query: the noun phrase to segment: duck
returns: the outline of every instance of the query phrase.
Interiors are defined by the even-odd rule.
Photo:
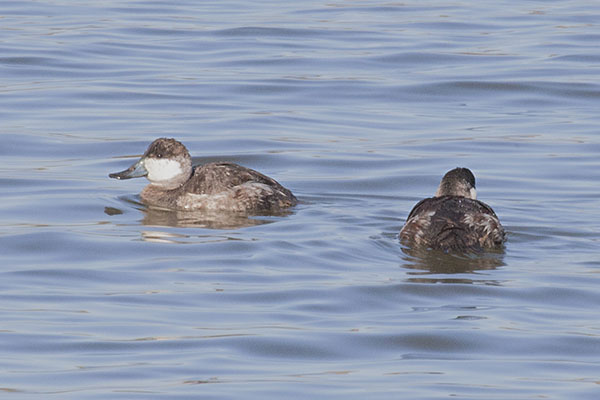
[[[151,143],[140,159],[124,171],[109,174],[110,178],[121,180],[142,177],[146,177],[150,182],[142,191],[140,195],[142,202],[148,206],[179,211],[232,212],[253,214],[281,212],[297,204],[298,200],[289,189],[285,188],[275,180],[255,170],[230,162],[214,162],[193,166],[189,151],[182,143],[172,138],[158,138]]]
[[[415,205],[409,214],[399,234],[400,240],[408,246],[440,250],[444,252],[459,251],[481,251],[487,249],[501,249],[506,239],[506,233],[496,214],[490,206],[477,199],[475,176],[468,168],[458,167],[449,171],[444,175],[434,196],[420,201]]]

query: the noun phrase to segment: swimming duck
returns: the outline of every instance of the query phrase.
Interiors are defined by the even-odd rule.
[[[215,162],[192,167],[192,159],[186,147],[176,139],[160,138],[152,142],[141,158],[129,168],[121,172],[108,174],[110,178],[127,179],[146,176],[150,183],[141,192],[141,200],[148,205],[175,210],[257,213],[279,211],[297,204],[297,200],[291,192],[276,181],[254,170],[229,162]]]
[[[505,240],[506,234],[497,216],[490,206],[476,199],[475,177],[468,168],[455,168],[444,175],[434,197],[422,200],[416,204],[408,216],[406,222],[399,235],[401,241],[407,244],[448,251],[481,250],[485,248],[500,248]]]

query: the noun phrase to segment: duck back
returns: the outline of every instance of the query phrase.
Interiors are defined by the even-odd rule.
[[[195,167],[192,177],[185,186],[186,192],[201,194],[216,194],[243,184],[250,182],[260,183],[275,188],[291,195],[290,191],[282,186],[275,180],[255,170],[230,162],[214,162],[201,165]]]
[[[422,246],[445,251],[458,250],[480,250],[484,248],[499,248],[505,240],[505,232],[498,218],[491,207],[480,201],[458,196],[441,196],[425,199],[416,204],[408,216],[407,221],[400,233],[400,239],[407,244]]]

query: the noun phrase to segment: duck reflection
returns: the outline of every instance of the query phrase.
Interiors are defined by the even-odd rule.
[[[219,229],[234,229],[261,225],[275,222],[277,217],[281,217],[293,214],[289,211],[283,211],[275,213],[255,213],[251,214],[241,213],[194,211],[185,211],[171,210],[146,206],[135,199],[123,197],[122,200],[133,205],[137,209],[141,211],[144,215],[141,221],[142,225],[157,227],[171,227]],[[113,207],[105,207],[104,213],[111,216],[123,214],[123,210]]]
[[[182,227],[190,227],[214,229],[233,229],[260,225],[274,222],[274,220],[270,220],[265,217],[231,213],[212,213],[188,211],[177,211],[151,208],[143,209],[144,215],[142,221],[142,225],[151,226]]]
[[[413,277],[408,280],[412,282],[431,283],[482,283],[495,285],[499,285],[500,281],[463,277],[465,276],[457,277],[446,276],[442,278],[438,277],[428,277],[428,275],[444,275],[475,274],[479,271],[492,270],[505,265],[503,260],[504,256],[503,250],[497,250],[484,252],[468,253],[449,253],[437,250],[417,248],[402,247],[402,257],[405,262],[402,266],[413,270],[407,273]]]

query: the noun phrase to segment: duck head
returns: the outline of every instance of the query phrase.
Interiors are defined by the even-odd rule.
[[[448,195],[466,197],[475,200],[477,196],[475,182],[475,178],[472,172],[467,168],[456,168],[451,170],[444,175],[435,195],[437,197]]]
[[[140,159],[126,170],[116,173],[110,173],[108,177],[121,180],[145,176],[151,184],[169,190],[177,188],[184,184],[191,176],[193,170],[191,157],[188,151],[184,145],[175,139],[159,138],[152,142],[146,151]]]

